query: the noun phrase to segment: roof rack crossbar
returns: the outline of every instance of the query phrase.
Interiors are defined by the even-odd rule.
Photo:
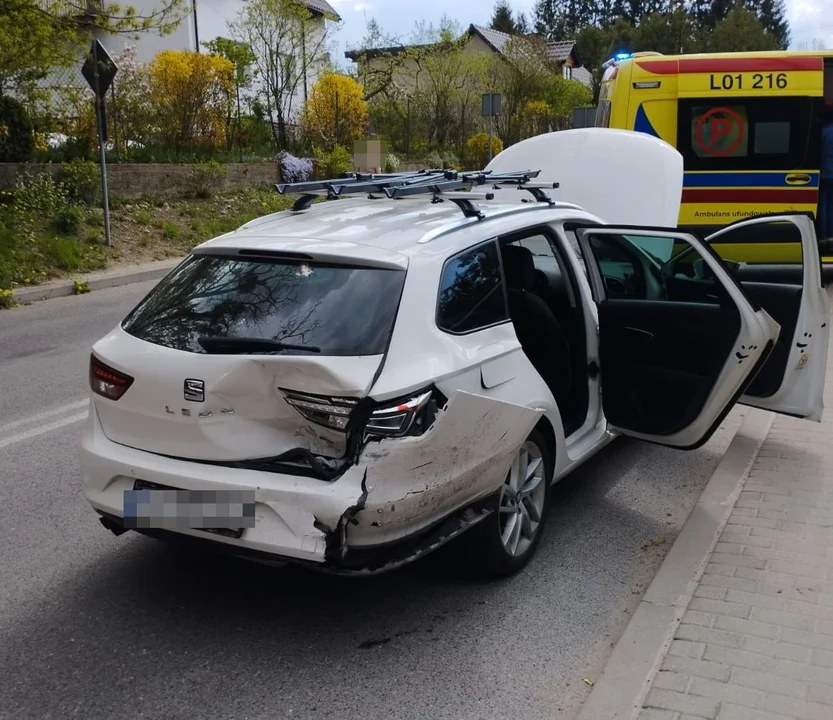
[[[368,192],[380,192],[386,187],[397,185],[405,185],[415,182],[422,182],[440,177],[448,171],[419,171],[404,173],[376,174],[364,173],[358,173],[342,178],[292,183],[279,184],[275,186],[279,194],[285,195],[296,194],[327,197],[329,199],[336,199],[343,194],[358,194]]]
[[[390,181],[399,182],[408,177],[415,177],[423,174],[421,170],[420,173],[371,174],[367,173],[358,173],[339,178],[289,183],[280,183],[275,186],[279,194],[304,194],[313,193],[327,195],[332,191],[336,189],[336,195],[340,193],[341,188],[361,183],[382,183]]]
[[[531,170],[497,173],[490,170],[460,171],[449,169],[429,169],[417,171],[390,173],[346,173],[338,178],[292,183],[276,184],[276,190],[283,195],[299,195],[293,206],[294,211],[308,210],[316,198],[323,197],[333,200],[345,195],[382,193],[390,199],[398,199],[420,195],[432,195],[432,203],[447,199],[455,203],[467,217],[484,218],[483,214],[474,203],[478,198],[478,194],[442,198],[443,194],[466,189],[470,191],[476,188],[491,185],[495,190],[505,185],[514,185],[531,193],[536,201],[552,204],[553,200],[543,190],[547,188],[557,188],[559,183],[535,183],[541,170]],[[494,194],[489,192],[485,199],[494,199]]]
[[[493,188],[498,189],[506,185],[515,185],[521,190],[529,192],[533,197],[536,202],[544,202],[553,205],[555,201],[545,190],[560,188],[560,183],[556,182],[528,182],[513,180],[501,180],[494,183]]]
[[[394,199],[417,195],[434,194],[434,195],[448,191],[460,190],[468,186],[466,182],[459,180],[441,180],[433,182],[409,185],[400,185],[383,189],[388,198]]]
[[[401,176],[393,179],[375,180],[376,179],[356,183],[346,186],[338,190],[338,194],[351,194],[379,192],[387,192],[392,189],[401,188],[423,188],[419,190],[423,195],[427,192],[426,188],[438,182],[446,181],[449,176],[440,171],[436,174],[425,174]]]

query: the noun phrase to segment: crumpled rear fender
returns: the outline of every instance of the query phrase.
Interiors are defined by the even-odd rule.
[[[539,421],[544,411],[466,392],[457,392],[427,431],[421,436],[371,442],[364,449],[358,462],[363,471],[365,495],[360,509],[353,513],[354,522],[346,526],[347,546],[369,546],[395,541],[418,532],[452,512],[498,490],[505,479],[515,453]]]

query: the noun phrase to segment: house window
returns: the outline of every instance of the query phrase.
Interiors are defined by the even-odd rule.
[[[572,67],[569,66],[565,64],[562,69],[563,74],[563,78],[568,80],[573,78],[572,77]]]

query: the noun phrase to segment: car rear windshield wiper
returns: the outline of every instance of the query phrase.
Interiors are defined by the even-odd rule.
[[[277,340],[266,338],[244,337],[219,337],[201,336],[196,340],[208,354],[224,354],[247,353],[291,351],[301,351],[315,353],[322,352],[319,347],[287,343]]]

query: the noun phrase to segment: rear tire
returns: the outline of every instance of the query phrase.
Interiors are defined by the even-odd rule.
[[[461,549],[465,554],[467,563],[482,573],[495,577],[508,577],[520,571],[531,560],[537,549],[546,523],[549,488],[553,472],[553,457],[545,436],[536,428],[518,450],[504,484],[494,498],[493,513],[461,537]]]

